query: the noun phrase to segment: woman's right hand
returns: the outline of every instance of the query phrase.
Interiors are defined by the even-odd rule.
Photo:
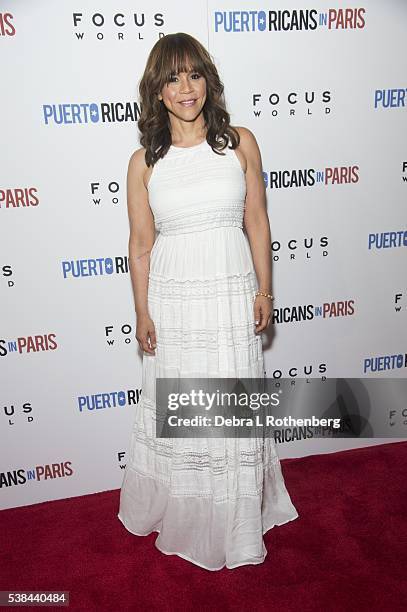
[[[156,336],[154,323],[149,315],[145,314],[146,315],[137,315],[136,338],[138,342],[140,347],[143,351],[153,355],[155,355],[156,340]]]

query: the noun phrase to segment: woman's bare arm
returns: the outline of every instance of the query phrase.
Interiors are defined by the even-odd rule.
[[[246,128],[238,127],[241,139],[240,149],[243,153],[247,161],[246,180],[247,190],[244,219],[244,223],[248,236],[260,291],[271,293],[272,289],[271,284],[271,238],[270,225],[267,210],[265,185],[262,173],[262,163],[261,156],[257,142],[252,132]]]
[[[145,150],[141,148],[133,153],[129,161],[127,176],[127,207],[130,226],[129,245],[129,267],[134,297],[135,307],[140,336],[139,341],[141,348],[149,352],[154,353],[147,344],[148,336],[152,331],[152,324],[143,324],[143,319],[149,319],[148,304],[148,281],[150,266],[150,253],[155,240],[155,229],[154,218],[148,200],[148,192],[144,184],[143,178],[146,169],[145,158]],[[150,338],[155,342],[156,338]]]
[[[128,250],[129,248],[129,266],[134,296],[136,314],[140,315],[148,312],[147,304],[148,278],[150,263],[150,252],[155,240],[155,229],[153,217],[148,201],[148,192],[144,185],[143,178],[146,167],[144,159],[145,150],[141,148],[134,152],[129,161],[127,176],[127,205],[130,228]]]

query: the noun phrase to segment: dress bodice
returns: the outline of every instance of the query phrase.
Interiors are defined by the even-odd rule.
[[[199,144],[191,147],[179,147],[171,146],[164,158],[159,159],[154,166],[148,183],[149,203],[154,216],[156,228],[162,235],[172,235],[199,231],[226,226],[242,227],[246,192],[246,184],[245,175],[235,151],[226,147],[223,152],[225,155],[216,154],[206,140]]]

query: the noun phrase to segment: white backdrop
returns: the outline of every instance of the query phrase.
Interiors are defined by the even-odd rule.
[[[234,124],[252,129],[260,146],[266,183],[274,253],[273,284],[277,316],[284,310],[286,320],[275,324],[273,343],[265,343],[266,376],[332,376],[405,377],[407,344],[406,221],[406,44],[407,4],[401,1],[364,0],[363,7],[343,9],[341,3],[282,2],[271,10],[261,2],[196,1],[193,13],[185,2],[88,2],[0,1],[1,107],[0,122],[1,144],[0,208],[1,230],[1,334],[0,339],[1,405],[0,506],[4,508],[118,488],[121,484],[134,414],[141,389],[141,356],[135,337],[135,313],[127,257],[128,227],[125,186],[128,158],[138,146],[137,87],[150,49],[160,35],[181,31],[194,35],[210,50],[225,85],[226,101]],[[382,439],[307,440],[279,444],[280,458],[386,442]],[[401,355],[402,367],[376,371],[377,357]],[[312,319],[295,321],[296,308],[309,305]],[[318,316],[318,306],[325,304],[339,316]],[[106,120],[104,112],[113,105],[117,112]],[[120,103],[129,113],[120,121]]]

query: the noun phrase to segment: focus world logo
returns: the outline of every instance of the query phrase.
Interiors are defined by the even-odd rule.
[[[5,279],[4,284],[6,284],[8,288],[9,287],[14,287],[15,285],[14,274],[15,274],[13,266],[11,265],[6,264],[2,265],[0,263],[0,278],[4,278]]]
[[[30,423],[34,422],[33,410],[33,406],[31,402],[25,402],[22,404],[12,404],[8,406],[6,405],[3,406],[3,412],[6,418],[8,425],[14,428],[22,423]]]
[[[397,292],[394,296],[394,309],[396,313],[405,312],[403,313],[407,312],[407,297],[406,293],[401,292]]]
[[[321,375],[321,380],[326,380],[327,366],[326,362],[322,362],[317,365],[309,364],[301,367],[295,366],[290,366],[286,368],[276,368],[270,373],[270,377],[276,380],[283,378],[288,378],[293,379],[297,378],[301,379],[310,377],[316,374]],[[266,371],[266,378],[268,375]]]
[[[107,346],[113,347],[114,346],[121,346],[124,344],[134,344],[136,341],[136,329],[131,324],[127,323],[123,323],[118,325],[105,325],[104,332],[105,337]]]
[[[104,40],[107,36],[115,38],[119,41],[123,41],[128,35],[133,39],[143,40],[145,34],[149,35],[152,34],[161,37],[165,34],[158,29],[164,27],[164,17],[163,13],[155,13],[153,14],[141,12],[135,13],[129,13],[117,12],[108,14],[99,12],[88,14],[81,12],[74,12],[72,16],[73,31],[75,38],[79,41],[91,37],[99,41]]]
[[[120,195],[121,188],[120,184],[116,181],[111,181],[102,183],[99,181],[93,181],[89,183],[89,188],[91,200],[95,206],[99,206],[103,204],[110,203],[116,205],[120,203],[119,195]]]
[[[332,109],[332,93],[328,90],[320,92],[312,91],[290,91],[286,93],[276,92],[265,92],[261,93],[257,92],[251,94],[253,115],[258,118],[266,112],[266,116],[277,117],[281,115],[293,117],[299,114],[311,116],[315,114],[326,115],[330,114]]]
[[[328,257],[328,236],[321,236],[319,239],[309,236],[302,239],[293,238],[284,242],[273,240],[271,246],[273,261],[277,262],[281,260],[298,261],[315,259],[317,257]]]

